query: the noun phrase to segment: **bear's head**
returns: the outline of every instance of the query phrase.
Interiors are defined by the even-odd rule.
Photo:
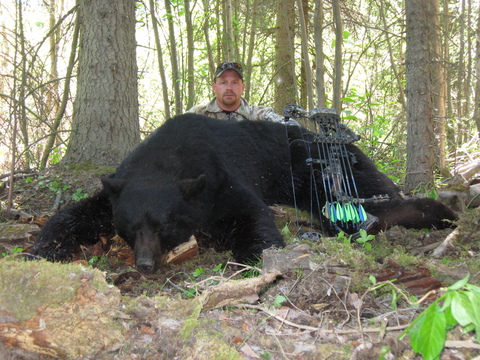
[[[143,272],[152,272],[158,267],[165,253],[184,242],[188,241],[195,231],[201,228],[205,218],[205,206],[203,194],[207,183],[207,175],[201,175],[195,179],[185,179],[178,181],[162,179],[136,179],[128,180],[102,177],[102,183],[110,198],[113,206],[113,218],[116,231],[134,250],[136,267]]]

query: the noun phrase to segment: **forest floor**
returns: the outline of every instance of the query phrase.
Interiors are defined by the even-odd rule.
[[[61,318],[71,324],[79,313],[97,309],[91,326],[74,326],[62,335],[51,328],[47,336],[64,336],[46,344],[24,345],[21,332],[13,335],[10,325],[8,339],[4,323],[24,324],[5,315],[5,305],[0,307],[0,359],[212,359],[422,359],[412,351],[408,336],[398,339],[404,329],[448,286],[470,274],[470,284],[480,285],[480,234],[478,209],[462,210],[454,243],[441,257],[432,257],[432,251],[454,230],[430,231],[409,230],[397,227],[376,236],[368,249],[360,243],[339,238],[299,237],[298,224],[304,232],[314,230],[306,227],[307,220],[298,219],[293,210],[277,205],[274,209],[278,226],[288,240],[287,249],[266,251],[260,262],[244,266],[234,263],[230,253],[214,251],[200,243],[198,256],[179,265],[167,264],[153,274],[142,274],[135,269],[131,250],[119,238],[109,239],[94,246],[84,248],[71,260],[85,271],[101,270],[99,283],[104,281],[109,290],[93,290],[104,297],[80,295],[80,290],[68,301],[76,306],[56,308],[56,317],[48,312],[48,306],[39,306],[35,316],[42,316],[48,327],[48,318]],[[58,208],[73,202],[72,197],[93,193],[100,186],[98,172],[80,171],[61,171],[57,169],[27,178],[17,178],[15,185],[15,206],[29,216],[0,219],[2,224],[31,226],[31,236],[13,238],[0,237],[0,252],[4,257],[0,262],[21,257],[15,251],[30,247],[41,224]],[[476,358],[480,353],[472,332],[463,333],[457,326],[449,331],[445,348],[440,357],[444,360]],[[54,279],[58,272],[60,283],[63,276],[57,265],[39,262],[48,267],[53,281],[41,285],[59,291]],[[24,269],[20,279],[13,277],[9,280],[26,289]],[[429,296],[417,306],[410,305],[414,295],[417,299],[430,292]],[[0,201],[5,202],[7,192],[4,188],[0,193]],[[86,286],[90,275],[82,275],[82,286]],[[378,283],[385,282],[384,286],[374,289],[372,279]],[[90,339],[87,344],[77,340],[77,336]],[[59,316],[60,312],[68,308],[68,316]],[[56,325],[57,330],[66,325]]]

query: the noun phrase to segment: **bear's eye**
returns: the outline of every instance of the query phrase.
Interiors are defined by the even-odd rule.
[[[141,224],[137,223],[138,224],[131,224],[130,229],[133,232],[138,232],[141,228]]]

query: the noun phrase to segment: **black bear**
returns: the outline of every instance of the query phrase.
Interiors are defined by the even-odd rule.
[[[114,174],[102,178],[103,190],[93,196],[60,211],[47,222],[29,252],[53,260],[63,260],[81,244],[96,243],[100,235],[113,235],[115,230],[134,250],[136,266],[147,273],[159,266],[161,255],[189,239],[196,232],[202,230],[231,250],[236,260],[242,262],[272,246],[283,247],[284,241],[275,224],[269,205],[284,204],[311,211],[328,228],[332,223],[323,215],[320,206],[312,207],[312,196],[322,205],[326,200],[325,190],[320,186],[321,176],[316,179],[312,187],[312,171],[319,171],[308,159],[321,156],[319,148],[309,146],[312,134],[301,127],[261,121],[236,121],[218,120],[194,114],[185,114],[168,120],[144,141],[123,161]],[[372,161],[355,146],[347,143],[346,148],[352,158],[353,171],[360,198],[370,198],[379,194],[388,196],[389,201],[364,203],[365,210],[378,218],[371,231],[377,231],[396,224],[416,228],[431,227],[446,228],[456,216],[451,210],[439,202],[427,199],[406,200],[401,197],[398,187],[375,167]]]

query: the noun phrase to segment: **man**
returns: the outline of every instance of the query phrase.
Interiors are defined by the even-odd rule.
[[[245,89],[245,84],[243,81],[243,70],[240,64],[233,62],[223,62],[216,69],[214,82],[212,84],[212,90],[215,96],[208,104],[195,106],[187,111],[200,114],[219,119],[252,120],[264,120],[285,123],[284,116],[283,117],[275,113],[273,109],[269,107],[257,106],[250,106],[242,96]],[[297,121],[289,120],[285,124],[292,125],[297,125]]]

